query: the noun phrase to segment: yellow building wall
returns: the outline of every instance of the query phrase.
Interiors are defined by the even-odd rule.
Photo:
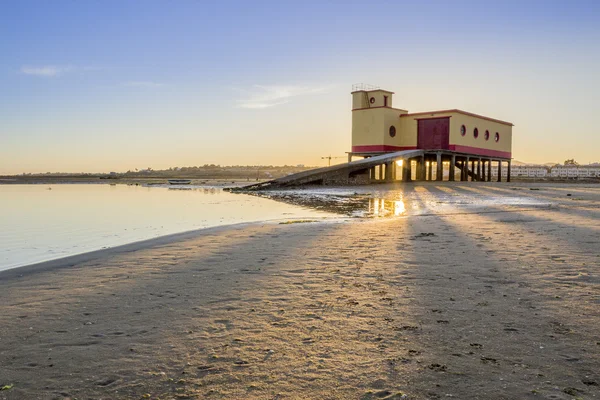
[[[352,146],[378,145],[382,145],[384,140],[383,133],[383,125],[385,108],[378,108],[374,109],[365,109],[352,111]]]
[[[380,90],[375,90],[373,91],[358,91],[352,93],[353,99],[352,110],[358,109],[374,107],[384,107],[384,105],[388,107],[392,107],[392,98],[393,93],[391,92]],[[373,97],[374,101],[372,104],[369,100]],[[384,97],[387,96],[387,105],[384,98]]]
[[[418,119],[450,117],[450,125],[449,140],[450,150],[461,152],[500,157],[510,157],[512,146],[512,125],[502,123],[483,118],[454,111],[442,112],[436,112],[411,115],[405,110],[383,107],[383,95],[389,96],[387,102],[391,102],[391,93],[383,91],[377,91],[367,92],[362,91],[353,93],[353,105],[362,105],[361,101],[366,102],[368,98],[372,97],[376,99],[371,108],[353,110],[352,115],[352,141],[353,151],[389,151],[416,148],[418,140]],[[357,146],[379,146],[370,150],[356,150]],[[395,138],[389,135],[390,126],[397,128]],[[475,138],[472,131],[476,126],[479,131],[479,136]],[[466,128],[467,133],[463,137],[460,131],[463,124]],[[497,143],[494,138],[497,131],[501,137]],[[485,140],[485,133],[487,129],[490,133],[489,140]]]
[[[510,153],[512,148],[512,126],[489,120],[459,113],[452,113],[452,118],[450,118],[450,145],[466,146]],[[465,136],[461,136],[461,127],[463,124],[466,128],[466,132]],[[476,139],[473,134],[474,128],[478,128],[479,135]],[[489,140],[485,141],[485,133],[487,129],[490,133]],[[501,137],[497,143],[494,138],[497,131]]]
[[[417,144],[416,121],[415,122],[415,127],[413,128],[410,120],[398,117],[402,114],[406,114],[408,111],[394,109],[396,110],[386,110],[384,117],[384,144],[388,146],[416,148]],[[389,134],[389,130],[391,126],[395,126],[396,130],[396,136],[392,138]]]

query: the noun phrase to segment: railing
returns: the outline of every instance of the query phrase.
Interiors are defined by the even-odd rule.
[[[379,86],[363,83],[352,84],[352,92],[357,91],[363,91],[377,90],[381,88]]]

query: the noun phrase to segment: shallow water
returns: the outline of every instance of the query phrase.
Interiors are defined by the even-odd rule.
[[[520,208],[537,207],[546,207],[552,205],[550,201],[529,196],[517,191],[512,194],[496,194],[492,192],[487,192],[461,185],[449,185],[410,185],[398,187],[390,186],[365,186],[350,188],[325,188],[317,187],[264,192],[256,192],[255,195],[293,204],[309,207],[320,210],[352,217],[388,217],[411,216],[434,214],[452,214],[503,211]]]
[[[331,217],[329,213],[254,196],[232,194],[213,187],[153,187],[95,184],[65,184],[61,185],[0,185],[0,270],[58,258],[175,233],[203,228],[247,222],[295,218],[317,219]]]
[[[471,185],[436,185],[372,186],[336,188],[321,187],[240,194],[227,192],[215,187],[198,187],[142,186],[83,184],[57,185],[0,185],[0,270],[58,258],[190,230],[247,222],[289,219],[314,219],[342,217],[373,218],[388,218],[434,214],[449,214],[504,211],[527,207],[546,207],[552,203],[544,199],[530,196],[523,192],[496,193]]]

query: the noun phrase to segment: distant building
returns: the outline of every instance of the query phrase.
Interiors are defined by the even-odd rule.
[[[548,176],[548,167],[541,165],[511,165],[510,171],[513,178],[531,178],[535,179],[544,178]],[[498,175],[497,168],[493,166],[491,171],[493,177]],[[507,171],[505,168],[502,172],[503,177],[507,176]]]
[[[600,165],[594,164],[589,165],[559,165],[552,167],[550,174],[551,178],[572,179],[600,178]]]
[[[589,165],[558,165],[551,167],[540,165],[515,165],[511,166],[510,170],[512,178],[529,179],[579,179],[600,178],[600,164],[591,164]],[[492,176],[497,178],[497,167],[492,167]],[[505,168],[502,172],[503,177],[507,177],[507,171]]]

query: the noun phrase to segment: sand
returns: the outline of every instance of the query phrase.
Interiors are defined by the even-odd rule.
[[[568,187],[512,190],[509,184],[431,185],[418,189],[430,193],[481,193],[499,196],[525,196],[551,201],[551,207],[511,208],[491,205],[486,211],[371,220],[360,219],[336,223],[258,224],[206,230],[0,273],[0,386],[13,385],[0,392],[0,399],[157,399],[186,398],[243,399],[575,399],[600,398],[600,188]]]

